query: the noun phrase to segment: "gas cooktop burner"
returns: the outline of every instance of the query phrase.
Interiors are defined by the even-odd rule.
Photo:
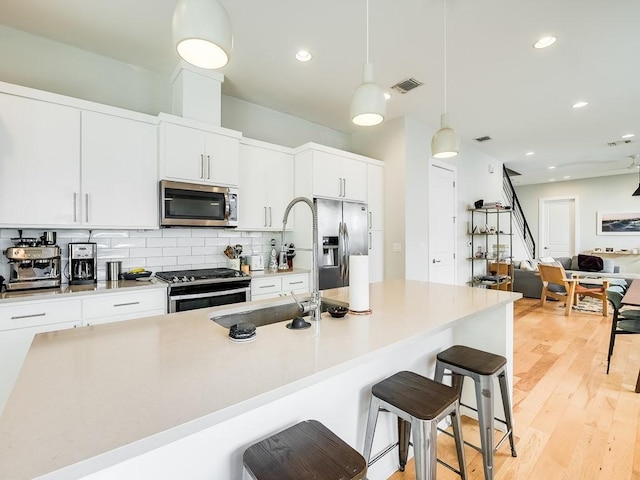
[[[198,269],[173,271],[157,272],[156,277],[168,283],[184,283],[199,282],[203,283],[214,282],[225,280],[229,281],[234,279],[241,280],[250,276],[243,272],[228,268],[212,268],[210,269]]]

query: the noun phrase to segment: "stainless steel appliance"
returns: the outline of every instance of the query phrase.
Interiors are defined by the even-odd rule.
[[[228,268],[213,268],[211,269],[201,269],[159,272],[155,274],[157,278],[169,284],[168,291],[168,312],[172,313],[202,308],[250,301],[250,289],[251,277],[244,272]]]
[[[234,188],[162,180],[160,184],[160,210],[161,214],[160,223],[163,227],[179,226],[198,227],[238,227],[238,189]]]
[[[77,243],[69,243],[69,285],[83,285],[97,283],[97,243],[75,242]]]
[[[349,256],[357,254],[367,255],[368,251],[367,232],[367,204],[361,203],[322,199],[314,199],[318,217],[318,246],[319,286],[321,290],[349,285]]]
[[[6,285],[7,290],[17,290],[43,288],[59,287],[61,283],[60,256],[60,250],[59,246],[43,244],[40,240],[30,238],[18,238],[12,240],[15,246],[7,248],[4,252],[9,261],[9,279]]]

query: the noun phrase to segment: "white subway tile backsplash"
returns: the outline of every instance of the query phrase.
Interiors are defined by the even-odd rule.
[[[174,236],[174,238],[151,238],[147,239],[147,247],[175,247],[177,244],[177,240]]]
[[[193,238],[189,237],[191,238],[178,238],[177,241],[177,246],[180,247],[200,247],[204,246],[205,239],[201,237],[202,238]]]
[[[160,230],[133,230],[128,232],[130,237],[149,238],[157,238],[162,237],[162,231]]]
[[[211,228],[199,228],[197,229],[192,229],[192,237],[196,238],[197,237],[216,237],[220,236],[218,230]],[[224,236],[224,231],[222,231],[222,236]]]
[[[162,248],[134,248],[130,249],[130,257],[159,257],[163,255]]]
[[[173,266],[177,265],[177,257],[148,257],[147,260],[147,267],[162,266]]]
[[[227,246],[243,245],[243,254],[264,253],[267,260],[270,249],[270,239],[274,238],[280,245],[280,236],[278,232],[245,232],[229,229],[201,228],[173,228],[156,230],[97,230],[67,229],[55,230],[57,234],[57,244],[61,249],[61,257],[63,269],[68,263],[68,243],[94,241],[98,246],[98,268],[99,280],[105,280],[105,262],[115,260],[122,261],[122,270],[126,272],[135,267],[142,267],[154,272],[181,269],[228,267],[227,258],[223,253]],[[0,229],[0,252],[13,245],[11,239],[19,236],[17,229]],[[23,229],[22,237],[39,238],[46,229]],[[9,267],[6,259],[0,259],[0,274],[8,279]]]
[[[191,237],[191,229],[185,228],[168,228],[161,230],[163,239],[164,238],[189,237]]]
[[[191,247],[166,247],[162,249],[162,255],[166,257],[171,256],[183,256],[190,255],[191,253]]]
[[[147,240],[144,238],[134,238],[128,237],[130,238],[117,238],[111,239],[111,248],[143,248],[147,246],[146,244]]]
[[[177,264],[182,266],[187,265],[198,265],[203,264],[205,259],[204,255],[196,255],[192,256],[178,256],[177,259]]]

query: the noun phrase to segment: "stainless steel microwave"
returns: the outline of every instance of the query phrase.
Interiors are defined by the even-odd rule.
[[[190,227],[238,227],[238,189],[236,188],[161,180],[160,185],[160,226],[165,227],[179,226]]]

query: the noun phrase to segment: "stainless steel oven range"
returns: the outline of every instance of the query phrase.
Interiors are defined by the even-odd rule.
[[[250,289],[251,277],[243,272],[227,268],[214,268],[210,269],[201,269],[157,272],[155,277],[169,284],[168,291],[168,313],[172,313],[202,308],[250,301]]]

